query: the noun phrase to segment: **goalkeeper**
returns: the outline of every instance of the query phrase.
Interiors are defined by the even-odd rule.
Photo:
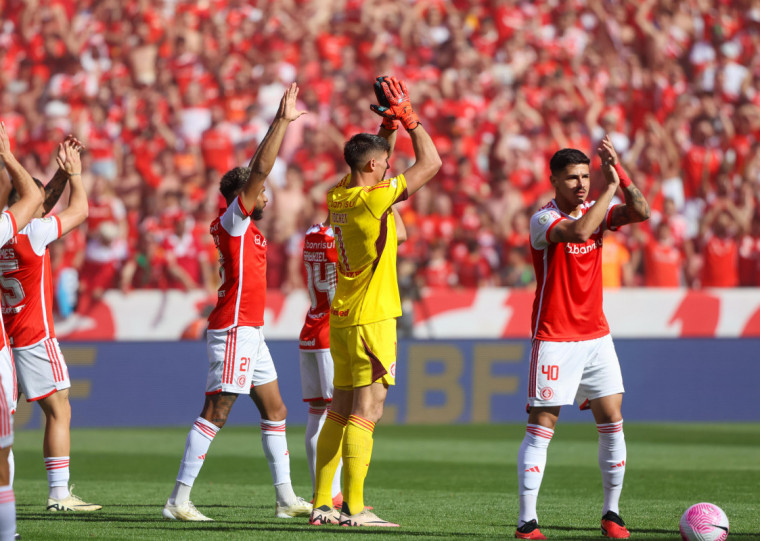
[[[430,136],[425,130],[413,109],[405,83],[393,77],[378,77],[374,88],[379,103],[370,107],[383,118],[377,135],[362,133],[353,136],[344,146],[344,157],[351,171],[326,195],[338,256],[338,282],[330,312],[330,348],[334,363],[334,392],[332,406],[320,434],[317,446],[315,499],[310,525],[374,526],[394,527],[399,525],[381,519],[364,507],[364,483],[371,457],[375,425],[381,417],[389,386],[394,385],[396,373],[396,319],[401,313],[396,271],[397,227],[392,205],[406,199],[432,179],[441,166],[441,160]],[[413,143],[415,162],[402,174],[386,179],[390,155],[395,142],[399,123],[404,126]],[[340,512],[332,507],[331,489],[334,472],[343,458],[343,504]]]

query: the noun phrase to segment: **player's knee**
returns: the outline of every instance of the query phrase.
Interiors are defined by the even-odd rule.
[[[265,418],[271,421],[279,422],[285,420],[287,417],[287,408],[283,402],[280,402],[280,404],[273,406],[275,407],[268,408],[265,414]]]

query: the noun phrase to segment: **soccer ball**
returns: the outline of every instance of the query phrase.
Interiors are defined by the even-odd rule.
[[[683,514],[680,520],[680,530],[681,536],[684,541],[723,541],[728,537],[729,529],[729,522],[727,517],[723,510],[717,506],[711,503],[698,503],[688,508]]]

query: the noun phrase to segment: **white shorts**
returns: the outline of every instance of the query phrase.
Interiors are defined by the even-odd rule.
[[[11,350],[7,346],[0,349],[0,448],[9,448],[13,443],[13,415],[16,405],[17,393],[15,373]]]
[[[21,348],[13,348],[13,352],[19,384],[23,393],[26,397],[27,402],[39,400],[61,390],[67,389],[71,387],[67,366],[56,338],[51,338],[32,346]]]
[[[207,335],[207,349],[209,360],[209,369],[206,388],[207,395],[223,392],[239,394],[249,394],[252,387],[266,384],[276,380],[277,375],[271,355],[265,342],[262,327],[234,327],[226,331],[208,330]]]
[[[334,372],[332,356],[329,349],[319,350],[306,350],[300,349],[300,367],[302,394],[302,398],[304,402],[310,402],[320,400],[328,402],[332,401]]]
[[[18,392],[16,374],[12,351],[7,346],[0,350],[0,378],[2,381],[2,388],[3,396],[11,414],[15,413],[17,405]]]
[[[533,341],[529,374],[528,405],[538,407],[559,406],[572,404],[574,400],[581,406],[586,401],[624,392],[621,370],[610,334],[600,338],[586,341],[569,342]]]

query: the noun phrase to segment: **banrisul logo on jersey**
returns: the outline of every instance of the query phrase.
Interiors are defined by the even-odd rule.
[[[566,244],[566,253],[573,255],[585,255],[594,251],[598,248],[601,248],[603,244],[602,236],[587,242],[587,244]]]

